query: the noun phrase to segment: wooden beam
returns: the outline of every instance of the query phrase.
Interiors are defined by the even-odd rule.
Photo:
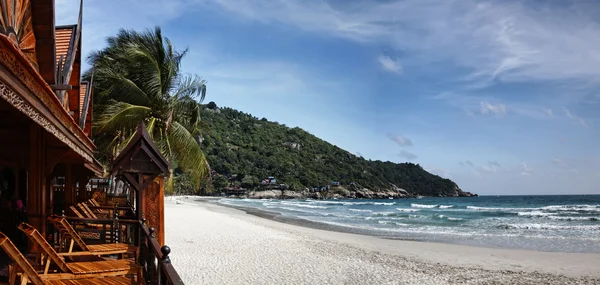
[[[55,85],[50,85],[51,88],[56,91],[59,90],[72,90],[74,86],[73,86],[69,84],[53,84]]]
[[[31,2],[30,0],[32,12],[32,24],[36,40],[36,50],[37,60],[39,68],[39,72],[45,81],[50,85],[55,84],[55,75],[54,77],[56,56],[55,55],[55,25],[54,4],[54,0],[36,0]]]
[[[44,171],[45,161],[44,149],[45,151],[45,138],[43,129],[38,124],[31,124],[29,130],[29,152],[27,190],[27,200],[26,204],[28,211],[28,222],[44,234],[46,230],[45,224],[46,206],[46,190],[45,192],[46,181]]]

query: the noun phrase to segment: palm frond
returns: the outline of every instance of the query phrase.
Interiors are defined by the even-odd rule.
[[[173,157],[179,164],[179,165],[183,170],[192,174],[192,178],[195,184],[199,187],[201,179],[207,175],[208,171],[206,167],[206,159],[199,145],[193,136],[187,129],[177,122],[173,122],[173,123],[168,134],[168,140],[173,150]]]
[[[180,80],[174,93],[172,97],[179,98],[188,98],[196,101],[201,104],[204,100],[206,95],[206,81],[200,77],[196,75],[186,75]]]
[[[139,123],[148,118],[151,113],[152,109],[148,107],[129,104],[129,103],[113,101],[111,105],[107,107],[99,117],[96,123],[98,128],[98,133],[108,132],[112,132],[120,130],[129,131],[135,129]]]

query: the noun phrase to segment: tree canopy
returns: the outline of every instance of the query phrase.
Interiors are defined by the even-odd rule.
[[[206,82],[196,75],[181,75],[180,64],[188,50],[177,51],[173,46],[169,39],[163,36],[160,28],[153,29],[141,32],[121,29],[116,36],[107,38],[107,47],[90,55],[88,61],[94,67],[85,74],[87,78],[93,77],[94,85],[95,142],[98,147],[100,160],[108,165],[127,144],[133,136],[137,125],[141,122],[145,123],[147,129],[164,156],[171,162],[176,161],[179,167],[186,171],[195,185],[200,185],[201,179],[206,176],[208,167],[203,153],[197,141],[200,123],[200,108],[198,104],[203,101],[206,95]],[[171,190],[173,181],[171,175],[168,185]]]
[[[296,190],[328,185],[335,181],[347,185],[353,182],[373,190],[392,188],[393,184],[414,194],[428,196],[451,195],[457,191],[458,187],[453,181],[432,174],[424,170],[420,165],[411,163],[398,163],[366,160],[314,136],[300,128],[291,128],[229,108],[216,108],[216,105],[209,103],[201,112],[206,129],[203,133],[202,147],[213,170],[224,176],[236,176],[242,186],[250,188],[258,184],[258,179],[264,179],[268,176],[275,176],[278,183],[285,183]]]

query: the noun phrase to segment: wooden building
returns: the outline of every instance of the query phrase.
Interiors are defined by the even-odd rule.
[[[60,214],[70,207],[89,199],[86,186],[92,177],[102,177],[108,172],[94,158],[95,146],[91,139],[92,134],[93,82],[83,82],[81,74],[82,11],[80,7],[77,24],[66,26],[55,26],[55,0],[0,0],[0,231],[21,248],[28,243],[17,230],[18,222],[25,222],[31,225],[48,240],[57,234],[46,219],[52,214]],[[115,237],[113,242],[129,242],[137,247],[147,284],[158,284],[163,280],[165,284],[183,284],[168,260],[169,249],[155,240],[154,230],[147,227],[142,219],[125,220],[121,221],[116,217],[92,221],[104,226],[104,234],[108,224]],[[70,222],[91,223],[82,219]],[[0,272],[3,260],[0,249]]]
[[[10,189],[4,189],[1,198],[5,201],[23,201],[26,212],[27,221],[44,233],[46,229],[44,218],[49,214],[63,209],[54,209],[55,202],[51,191],[54,179],[61,177],[64,184],[64,205],[68,206],[84,199],[85,191],[76,188],[85,185],[92,176],[103,176],[103,168],[93,157],[95,147],[91,139],[92,88],[87,88],[89,83],[81,81],[81,26],[82,14],[80,9],[78,24],[56,28],[54,16],[54,0],[18,1],[2,0],[0,4],[0,89],[0,166],[5,180],[12,180]]]

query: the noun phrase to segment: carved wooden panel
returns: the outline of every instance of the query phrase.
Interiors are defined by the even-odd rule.
[[[145,189],[141,191],[142,197],[143,212],[148,226],[155,228],[155,236],[160,245],[164,245],[164,177],[159,177],[149,184]]]
[[[69,136],[74,136],[82,142],[89,152],[79,147],[58,130],[55,124],[44,118],[44,121],[53,126],[41,125],[90,162],[92,162],[92,156],[89,154],[94,147],[91,141],[72,120],[72,118],[65,112],[60,103],[55,102],[56,98],[53,92],[49,87],[30,65],[26,66],[22,63],[24,60],[15,49],[15,47],[10,45],[6,37],[2,36],[0,39],[0,62],[10,73],[21,81],[62,124],[63,127],[67,128],[69,132]],[[23,104],[28,105],[27,109],[32,109],[39,114],[37,110],[28,104],[21,98],[12,98],[6,100],[28,116],[31,116],[28,111],[21,108]],[[22,95],[12,94],[17,97],[25,96],[28,94],[20,94]],[[36,122],[42,124],[33,118]],[[47,129],[52,127],[53,130]]]
[[[101,190],[97,190],[99,191],[94,191],[92,195],[92,198],[96,200],[100,205],[105,205],[106,203],[106,192]]]
[[[13,43],[17,47],[21,50],[33,65],[37,68],[36,49],[35,51],[36,41],[32,25],[32,17],[30,0],[0,0],[0,32],[8,37]]]

